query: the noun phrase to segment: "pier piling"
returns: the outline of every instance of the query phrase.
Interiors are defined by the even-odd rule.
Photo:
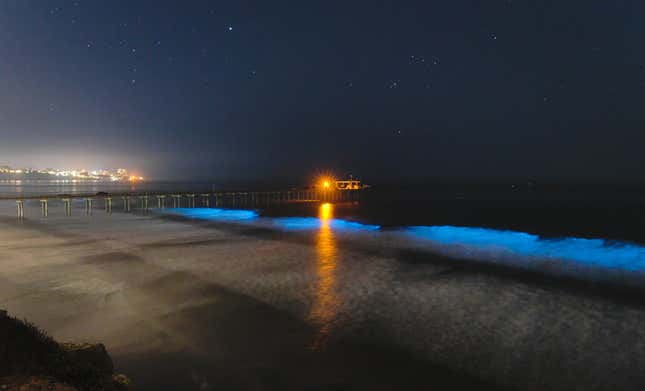
[[[22,200],[18,200],[16,201],[17,209],[17,214],[19,219],[23,219],[24,217],[24,201]]]
[[[173,208],[179,208],[181,205],[181,195],[177,194],[176,194],[171,195],[171,196],[173,200]]]
[[[156,196],[158,203],[158,207],[159,209],[163,209],[165,206],[165,195],[158,195]]]
[[[141,207],[144,211],[147,211],[149,207],[148,206],[148,199],[149,199],[148,195],[142,195],[141,197],[140,195]]]
[[[131,209],[130,200],[130,196],[124,196],[122,197],[123,203],[123,209],[125,212],[129,212]]]
[[[63,198],[62,200],[64,207],[65,216],[71,216],[71,199],[69,198]]]
[[[91,215],[92,213],[93,205],[93,198],[85,198],[85,214],[87,215]]]
[[[210,194],[201,194],[202,202],[202,206],[207,207],[208,209],[209,205],[210,199]]]
[[[41,199],[40,201],[41,205],[42,217],[48,217],[48,200],[46,199]]]

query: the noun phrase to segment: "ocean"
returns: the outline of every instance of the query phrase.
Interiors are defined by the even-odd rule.
[[[131,213],[124,213],[117,198],[111,215],[98,200],[91,215],[84,213],[82,201],[77,201],[71,216],[65,216],[61,204],[51,201],[48,218],[42,217],[38,200],[27,201],[25,221],[17,220],[13,200],[0,201],[1,305],[14,315],[31,320],[62,341],[88,340],[104,342],[120,370],[132,376],[143,389],[416,389],[420,388],[461,389],[641,389],[645,382],[640,370],[645,363],[645,309],[641,306],[645,283],[645,255],[641,195],[638,189],[506,187],[447,184],[443,186],[375,186],[363,192],[360,200],[334,203],[307,202],[264,205],[219,205],[142,210],[135,205]],[[118,192],[124,189],[111,184],[39,184],[22,184],[21,194]],[[202,191],[219,189],[208,184],[145,183],[124,188],[133,191]]]
[[[423,226],[452,226],[475,227],[524,232],[547,238],[570,237],[590,238],[645,243],[645,187],[610,184],[552,184],[539,185],[532,183],[517,185],[513,183],[439,182],[438,183],[396,184],[378,185],[363,191],[358,202],[337,203],[334,214],[345,219],[386,227]],[[115,183],[80,181],[16,181],[2,180],[0,184],[0,197],[32,196],[65,194],[132,193],[212,192],[219,191],[267,190],[267,188],[250,185],[242,186],[221,185],[209,182],[167,182]],[[265,216],[318,216],[317,203],[277,203],[269,205],[245,205]],[[293,186],[282,189],[298,188]]]

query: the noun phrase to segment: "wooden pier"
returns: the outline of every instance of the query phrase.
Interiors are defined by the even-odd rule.
[[[82,204],[82,214],[91,215],[96,205],[103,206],[106,213],[111,214],[114,208],[123,212],[140,211],[147,211],[151,209],[178,208],[246,208],[260,207],[274,204],[332,202],[342,202],[359,201],[361,194],[361,190],[328,190],[306,189],[293,189],[289,190],[265,191],[208,192],[163,192],[123,193],[69,194],[53,195],[0,197],[0,200],[15,200],[18,218],[22,219],[25,215],[25,209],[29,201],[40,201],[41,217],[48,217],[50,204],[63,207],[65,216],[72,216],[73,204]]]

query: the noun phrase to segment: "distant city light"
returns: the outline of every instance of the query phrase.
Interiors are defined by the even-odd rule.
[[[141,181],[145,179],[141,176],[135,175],[130,175],[126,169],[121,168],[113,170],[105,169],[94,170],[78,169],[55,169],[49,168],[41,170],[42,169],[22,168],[18,169],[7,166],[0,166],[0,174],[4,174],[25,176],[40,179],[45,179],[49,177],[71,179],[85,180],[106,181],[118,182],[119,181]]]

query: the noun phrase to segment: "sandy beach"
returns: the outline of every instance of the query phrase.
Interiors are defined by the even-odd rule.
[[[645,366],[645,309],[638,301],[587,293],[556,284],[464,267],[456,259],[454,267],[431,252],[424,257],[394,250],[369,233],[345,237],[327,229],[291,234],[255,227],[119,213],[108,214],[96,209],[92,216],[62,216],[62,208],[52,208],[48,219],[39,217],[35,206],[21,223],[15,217],[14,204],[4,201],[0,207],[0,308],[38,324],[59,341],[98,341],[107,345],[118,371],[128,374],[143,389],[159,390],[194,389],[440,389],[444,388],[577,389],[641,389],[645,382],[641,369]]]

